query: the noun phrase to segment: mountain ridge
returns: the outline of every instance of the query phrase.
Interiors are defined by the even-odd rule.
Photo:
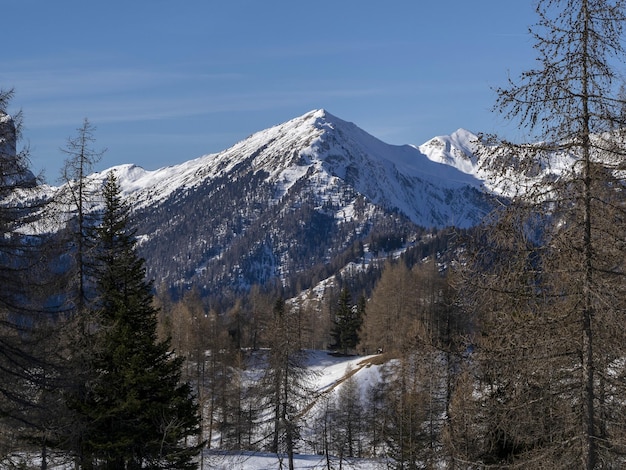
[[[285,289],[306,288],[341,271],[349,263],[360,263],[373,252],[414,244],[426,230],[452,226],[466,228],[478,224],[490,207],[490,202],[479,178],[428,156],[418,148],[410,145],[394,146],[385,143],[356,126],[320,109],[255,133],[222,152],[208,154],[180,164],[149,171],[132,164],[120,165],[88,177],[97,189],[109,171],[116,173],[123,194],[133,209],[141,257],[146,259],[147,275],[158,284],[179,292],[194,285],[207,295],[231,296],[246,291],[253,285],[278,285]],[[466,132],[457,138],[473,139],[473,134]]]
[[[192,188],[208,178],[217,178],[228,173],[246,157],[253,172],[267,171],[267,181],[275,181],[277,191],[273,199],[279,199],[309,170],[321,177],[325,171],[327,180],[332,177],[339,178],[353,185],[356,190],[375,203],[400,210],[418,225],[435,226],[456,225],[464,227],[476,224],[480,218],[477,214],[458,214],[445,210],[443,206],[432,207],[438,214],[426,214],[410,204],[409,196],[417,197],[422,205],[435,195],[434,187],[444,188],[449,192],[463,188],[480,190],[482,182],[472,174],[459,171],[452,165],[432,159],[418,148],[410,145],[398,146],[389,145],[370,135],[353,124],[342,120],[322,109],[312,111],[287,122],[253,134],[222,152],[205,155],[181,164],[150,171],[131,164],[116,166],[100,173],[117,172],[123,192],[127,195],[134,195],[134,202],[139,206],[158,203],[180,188]],[[421,184],[425,189],[406,195],[397,189],[401,181],[413,188]]]

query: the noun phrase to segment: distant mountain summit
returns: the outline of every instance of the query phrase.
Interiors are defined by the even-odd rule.
[[[437,136],[417,148],[432,161],[448,165],[468,174],[478,177],[480,170],[477,154],[481,145],[476,135],[464,129],[459,129],[448,136]]]

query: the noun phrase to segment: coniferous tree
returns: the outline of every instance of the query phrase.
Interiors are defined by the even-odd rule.
[[[92,368],[94,351],[91,347],[93,338],[94,326],[98,324],[97,311],[94,305],[95,288],[94,229],[97,222],[97,213],[95,209],[101,201],[101,193],[94,182],[89,180],[89,174],[104,152],[93,150],[95,128],[86,118],[81,127],[77,129],[77,137],[68,138],[66,147],[60,150],[67,156],[62,169],[60,180],[62,185],[55,197],[58,207],[58,214],[65,226],[58,237],[65,251],[60,257],[68,267],[59,277],[63,279],[64,285],[60,296],[63,302],[62,308],[67,318],[63,325],[65,339],[64,344],[65,368],[63,388],[69,400],[83,400],[86,394],[86,385],[91,382],[95,373]],[[68,411],[62,447],[72,450],[80,461],[79,450],[85,424],[79,415]]]
[[[122,201],[118,184],[114,174],[109,173],[103,189],[105,206],[101,223],[96,230],[97,242],[97,305],[99,309],[99,322],[94,340],[95,351],[93,369],[98,373],[88,388],[86,399],[77,405],[88,423],[83,442],[84,467],[115,469],[156,468],[195,469],[194,458],[199,450],[199,442],[188,439],[198,435],[199,419],[189,386],[180,383],[181,359],[173,358],[169,352],[169,341],[157,341],[156,328],[156,311],[152,303],[151,284],[145,280],[144,260],[136,255],[136,244],[130,223],[128,206]]]
[[[395,354],[407,347],[411,341],[411,332],[416,319],[417,307],[415,298],[416,288],[413,276],[409,268],[403,262],[386,262],[382,274],[373,291],[364,320],[362,345],[365,352],[371,354],[379,350]]]
[[[346,457],[362,457],[362,449],[363,405],[361,401],[361,397],[359,385],[353,374],[348,379],[343,382],[337,393],[331,433],[336,454],[341,458]]]
[[[356,348],[360,341],[359,332],[363,323],[364,305],[364,301],[360,302],[358,308],[352,305],[351,296],[346,286],[341,290],[332,333],[334,343],[332,347],[341,351],[344,355]]]
[[[430,465],[432,463],[430,459],[423,459],[423,451],[429,448],[431,440],[428,431],[428,412],[427,405],[429,397],[428,392],[422,388],[424,376],[414,369],[421,364],[410,358],[404,358],[397,367],[392,369],[393,379],[388,386],[385,396],[385,411],[387,415],[386,421],[385,438],[389,454],[397,463],[396,468],[403,470],[417,468],[422,461]]]
[[[42,256],[37,254],[41,251],[40,242],[36,236],[26,236],[23,229],[37,220],[40,207],[34,197],[30,198],[28,191],[36,185],[36,179],[28,168],[28,148],[18,151],[17,146],[21,133],[21,113],[11,117],[7,109],[13,97],[13,90],[0,90],[0,264],[0,282],[2,286],[0,293],[0,310],[7,312],[15,312],[21,310],[26,313],[28,309],[23,300],[30,297],[25,293],[30,283],[39,284],[34,276],[27,277],[34,270],[35,264]]]
[[[365,428],[364,445],[366,454],[373,457],[377,457],[385,453],[386,446],[385,444],[388,414],[386,412],[386,406],[385,399],[388,392],[388,385],[391,379],[387,374],[389,369],[382,367],[381,374],[381,380],[368,384],[364,398],[364,403],[365,417],[364,415]]]
[[[365,324],[366,342],[365,347],[372,351],[375,345],[384,345],[386,353],[396,358],[382,368],[384,375],[379,383],[370,387],[368,405],[368,446],[376,452],[385,449],[397,463],[398,468],[413,468],[422,464],[428,468],[443,460],[442,451],[453,384],[456,378],[463,336],[467,330],[459,311],[453,305],[453,292],[445,275],[439,271],[435,260],[427,260],[410,269],[403,263],[387,264],[369,302]]]

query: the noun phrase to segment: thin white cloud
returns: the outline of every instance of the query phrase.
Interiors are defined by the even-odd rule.
[[[310,103],[315,106],[331,99],[345,99],[385,95],[390,91],[384,87],[345,85],[329,83],[296,83],[278,90],[261,90],[241,92],[236,89],[225,91],[214,91],[210,80],[219,80],[231,83],[233,79],[242,78],[240,74],[219,74],[201,73],[189,76],[176,72],[163,75],[149,70],[122,68],[94,70],[65,69],[47,74],[21,74],[20,86],[16,88],[20,104],[25,110],[28,126],[32,128],[75,126],[85,117],[96,123],[147,121],[179,118],[225,112],[256,111]]]
[[[111,95],[116,93],[133,92],[154,88],[174,86],[190,82],[222,80],[226,81],[235,80],[241,78],[241,74],[235,73],[199,73],[152,69],[125,67],[82,67],[78,66],[60,67],[62,68],[41,66],[23,68],[9,67],[10,73],[0,73],[0,82],[6,87],[14,87],[22,100],[50,100],[68,97],[93,96]]]

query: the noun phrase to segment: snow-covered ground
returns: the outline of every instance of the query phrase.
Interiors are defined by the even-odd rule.
[[[308,366],[316,377],[314,380],[314,388],[318,393],[326,391],[339,384],[346,375],[352,371],[357,371],[359,382],[362,386],[372,380],[372,373],[377,377],[377,366],[371,366],[372,360],[377,355],[365,356],[344,356],[332,355],[325,351],[308,351]]]
[[[307,352],[307,359],[308,367],[311,371],[313,393],[310,400],[311,409],[303,418],[303,426],[315,413],[315,404],[322,397],[328,394],[335,393],[339,390],[344,380],[349,376],[354,376],[362,393],[372,384],[379,380],[380,365],[376,365],[378,355],[364,356],[345,356],[331,355],[326,351],[312,350]],[[204,468],[220,470],[255,470],[288,468],[288,461],[287,456],[260,452],[227,452],[206,450],[204,454]],[[345,458],[340,462],[339,458],[332,456],[328,459],[323,455],[297,454],[294,460],[295,469],[320,470],[330,468],[334,469],[341,468],[345,470],[361,469],[370,470],[388,468],[388,463],[381,459],[367,459]]]
[[[247,452],[232,454],[216,452],[204,452],[204,468],[215,470],[274,470],[288,467],[288,458],[284,455],[278,456],[274,454]],[[338,458],[332,457],[327,461],[325,456],[315,455],[297,455],[294,459],[294,468],[301,470],[311,470],[336,469],[340,467],[340,462]],[[387,462],[380,460],[344,458],[341,464],[341,468],[345,470],[378,470],[388,468]]]
[[[268,470],[285,469],[289,468],[287,456],[258,452],[244,452],[232,453],[217,451],[204,451],[203,456],[203,464],[198,463],[198,468],[208,470]],[[335,457],[330,457],[327,462],[325,455],[303,455],[297,454],[294,459],[294,468],[300,470],[321,470],[330,468],[336,469],[340,467],[345,470],[377,470],[389,468],[386,461],[382,460],[345,458],[341,461]],[[14,465],[7,468],[41,468],[40,459],[26,460],[22,454],[14,459]],[[56,464],[52,460],[48,464],[48,470],[70,470],[75,468],[73,463]]]

